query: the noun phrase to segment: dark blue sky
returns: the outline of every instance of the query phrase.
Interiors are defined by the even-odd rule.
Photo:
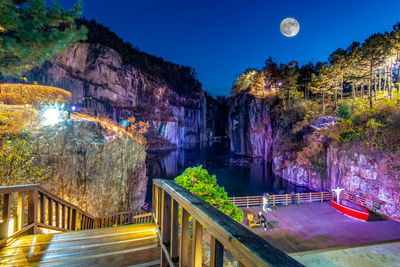
[[[364,0],[292,0],[280,1],[258,0],[244,1],[228,0],[112,0],[85,0],[84,16],[89,19],[93,19],[107,26],[125,40],[130,42],[141,50],[179,64],[188,65],[196,69],[199,80],[203,83],[204,89],[215,95],[228,95],[233,81],[248,67],[261,68],[266,58],[272,56],[274,60],[285,63],[291,60],[296,60],[303,64],[309,61],[325,61],[330,53],[340,47],[345,48],[353,41],[362,41],[375,32],[390,31],[395,23],[400,22],[400,0],[384,0],[380,1]],[[294,38],[283,37],[279,29],[280,21],[287,17],[294,17],[300,22],[300,33]],[[65,7],[71,6],[72,0],[60,0],[61,4]]]

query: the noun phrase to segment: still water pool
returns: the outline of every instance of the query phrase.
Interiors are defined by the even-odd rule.
[[[152,179],[173,179],[184,171],[188,167],[201,165],[208,170],[210,174],[215,174],[219,185],[224,187],[229,196],[241,196],[262,195],[263,193],[280,194],[294,192],[310,192],[307,188],[294,185],[274,175],[272,172],[270,164],[261,159],[235,155],[229,151],[229,143],[213,143],[201,148],[200,147],[189,150],[180,149],[169,151],[148,152],[147,161],[146,159],[148,182],[146,197],[146,202],[151,202],[151,189]]]

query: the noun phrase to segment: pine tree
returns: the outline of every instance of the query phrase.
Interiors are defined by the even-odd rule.
[[[5,76],[18,75],[44,63],[45,60],[51,60],[55,54],[64,52],[69,45],[72,45],[86,38],[87,30],[85,27],[78,27],[75,22],[81,12],[81,5],[80,1],[70,10],[63,9],[56,0],[51,7],[47,6],[45,0],[28,0],[24,1],[6,0],[0,0],[0,72]]]

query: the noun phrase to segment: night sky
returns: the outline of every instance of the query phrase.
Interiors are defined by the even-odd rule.
[[[291,60],[297,60],[301,65],[310,61],[326,61],[329,54],[340,47],[345,48],[353,41],[364,41],[367,37],[376,32],[390,31],[395,23],[400,22],[400,0],[392,0],[375,1],[369,0],[293,0],[283,1],[254,0],[250,1],[200,0],[141,0],[84,0],[84,17],[95,20],[108,27],[122,38],[141,50],[179,64],[187,65],[196,69],[199,79],[203,84],[204,89],[214,95],[228,95],[234,80],[247,68],[261,68],[266,58],[270,56],[276,61],[285,63]],[[296,18],[300,24],[300,33],[294,38],[285,37],[279,32],[280,21],[287,17]],[[59,0],[64,7],[70,7],[73,0]]]

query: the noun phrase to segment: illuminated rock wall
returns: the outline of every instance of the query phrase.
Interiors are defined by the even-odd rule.
[[[95,122],[68,120],[53,126],[47,126],[33,132],[32,137],[38,143],[37,150],[41,158],[54,172],[53,176],[56,180],[44,182],[44,186],[52,192],[73,203],[92,214],[101,215],[107,215],[120,211],[139,210],[144,204],[147,182],[145,160],[146,155],[145,148],[126,135],[120,133],[107,131]]]

